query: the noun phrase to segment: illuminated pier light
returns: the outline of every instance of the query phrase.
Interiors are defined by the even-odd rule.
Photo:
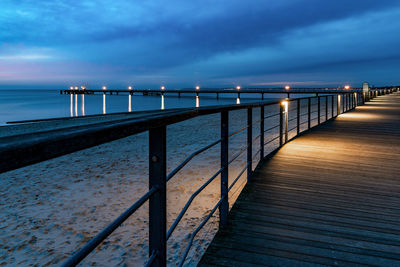
[[[165,90],[165,86],[161,86],[161,90]]]
[[[284,112],[287,113],[288,111],[288,101],[282,101],[281,104],[284,108]]]
[[[240,97],[237,97],[236,102],[236,104],[240,104]]]
[[[128,90],[132,90],[132,86],[130,86],[129,85]]]
[[[350,86],[349,85],[346,85],[345,84],[344,89],[349,90],[350,88]]]
[[[75,90],[78,90],[79,89],[78,86],[75,86]]]
[[[201,87],[197,85],[195,88],[197,90],[201,89],[199,88]]]
[[[199,108],[200,104],[199,106],[199,97],[200,96],[196,95],[196,108]]]
[[[102,86],[102,90],[106,90],[108,88],[106,86]]]
[[[286,87],[285,85],[285,90],[289,90],[290,88],[291,87],[287,85]]]
[[[165,109],[164,100],[164,96],[162,93],[161,98],[161,110],[164,110]]]
[[[73,90],[75,88],[72,86],[71,85],[70,90]]]
[[[237,86],[236,89],[239,90],[242,88],[239,86]]]

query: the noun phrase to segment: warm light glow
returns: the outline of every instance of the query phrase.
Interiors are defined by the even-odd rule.
[[[236,104],[240,104],[240,99],[241,98],[237,97],[236,102]]]
[[[165,86],[161,86],[161,90],[165,90]]]
[[[197,91],[198,90],[200,89],[200,86],[197,86],[195,87]]]
[[[199,97],[200,96],[196,95],[196,108],[199,108],[200,104],[199,106]]]
[[[161,110],[164,110],[165,109],[164,102],[164,96],[162,93],[161,98]]]
[[[132,86],[129,86],[128,89],[131,90],[132,90]]]
[[[290,89],[290,86],[285,86],[285,89],[288,90]]]
[[[348,86],[347,84],[344,88],[347,90],[351,89],[350,88],[349,84]]]
[[[85,86],[81,86],[81,89],[84,90],[87,88]]]
[[[239,86],[237,86],[236,89],[239,90],[242,88]]]
[[[288,101],[282,101],[281,104],[284,108],[284,112],[287,113],[288,111]]]
[[[108,87],[104,86],[103,85],[102,90],[106,90],[107,88]]]
[[[73,90],[75,88],[72,86],[71,85],[70,90]]]
[[[75,90],[78,90],[78,87],[76,85]]]

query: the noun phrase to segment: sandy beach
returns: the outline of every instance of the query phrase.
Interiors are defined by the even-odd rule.
[[[9,172],[0,175],[1,182],[0,257],[0,266],[39,266],[59,264],[88,241],[130,206],[148,190],[148,133],[139,134]],[[135,213],[100,246],[83,261],[82,266],[142,266],[148,256],[148,205],[146,204]],[[220,129],[219,114],[199,117],[168,126],[167,131],[167,139],[168,173],[194,151],[219,139]],[[172,224],[191,194],[219,169],[219,147],[218,145],[196,157],[168,183],[167,201],[168,209],[167,213],[168,227]],[[174,267],[179,261],[187,244],[191,232],[199,225],[219,199],[220,189],[220,181],[218,177],[197,197],[169,240],[168,245],[168,264]],[[186,261],[186,266],[196,265],[218,228],[218,212],[198,234]],[[230,133],[246,126],[247,114],[242,111],[230,112]],[[238,152],[246,143],[246,130],[230,138],[230,157]],[[247,153],[243,153],[229,168],[229,178],[231,183],[244,166]],[[231,207],[246,181],[245,173],[230,193],[229,200]],[[253,121],[259,120],[259,108],[253,111]],[[254,139],[259,133],[259,124],[255,124],[253,130]],[[276,124],[277,117],[266,122],[266,126]],[[259,148],[257,141],[253,148],[254,154]],[[259,156],[255,156],[253,166],[259,160]],[[269,145],[269,151],[277,143]],[[277,107],[270,107],[276,113]],[[266,115],[273,113],[266,111]],[[275,136],[279,130],[275,129]]]

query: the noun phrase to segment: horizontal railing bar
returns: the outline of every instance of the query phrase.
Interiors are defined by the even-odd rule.
[[[189,251],[192,245],[194,239],[197,234],[204,226],[212,216],[215,212],[216,210],[221,204],[225,197],[222,197],[214,207],[209,214],[203,221],[195,230],[191,235],[191,237],[188,244],[186,248],[183,256],[178,266],[181,267],[185,261]]]
[[[115,220],[111,223],[103,230],[93,238],[82,248],[66,261],[62,266],[64,267],[71,266],[75,266],[90,253],[103,241],[117,228],[131,215],[147,201],[158,189],[153,187],[130,207],[124,212]]]
[[[288,130],[288,132],[292,131],[298,128],[297,127],[297,126],[294,127]]]
[[[272,127],[265,130],[263,131],[265,132],[269,131],[275,128],[279,127],[279,125]]]
[[[229,192],[240,178],[247,169],[249,165],[248,163],[247,163],[234,180],[231,184],[228,189],[228,193]]]
[[[290,122],[297,119],[297,117],[295,117],[289,120],[287,121]]]
[[[248,125],[244,127],[228,135],[228,137],[230,137],[239,133],[247,129],[248,128],[250,127]]]
[[[59,129],[43,132],[32,133],[15,136],[4,137],[0,138],[0,173],[8,171],[43,161],[88,148],[146,131],[155,128],[172,124],[200,116],[208,115],[222,112],[281,104],[280,100],[276,101],[262,101],[239,104],[177,109],[172,112],[166,110],[158,112],[154,112],[150,115],[125,119],[117,121],[106,122],[88,125],[83,125]],[[286,101],[296,101],[304,98],[297,98],[295,99],[289,99]],[[57,147],[57,149],[47,149],[52,148]]]
[[[144,265],[146,267],[150,267],[156,258],[158,254],[158,252],[157,251],[153,251],[147,261]]]
[[[259,135],[255,137],[252,141],[253,144],[257,139],[259,139],[261,135]]]
[[[249,145],[247,144],[244,148],[235,155],[233,157],[229,162],[228,160],[228,165],[229,165],[235,160],[243,153],[246,151]]]
[[[190,205],[197,195],[215,179],[224,169],[225,168],[221,168],[208,180],[199,188],[194,192],[186,203],[185,205],[178,216],[177,217],[174,222],[168,230],[167,233],[166,239],[168,240],[171,235],[178,224],[183,217]]]
[[[259,153],[261,150],[261,148],[257,150],[254,154],[252,158],[253,161],[257,156],[260,156]]]
[[[167,176],[166,180],[168,181],[192,159],[199,154],[207,150],[212,147],[221,142],[221,139],[218,140],[210,144],[205,147],[200,149],[193,153],[189,156],[177,167]]]
[[[275,114],[264,117],[264,119],[268,119],[275,116],[279,116],[281,114],[278,113],[276,114]]]
[[[264,146],[274,141],[280,137],[281,136],[278,136],[265,143],[264,142]]]

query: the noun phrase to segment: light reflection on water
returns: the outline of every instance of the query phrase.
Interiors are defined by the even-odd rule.
[[[70,115],[72,118],[74,114],[73,111],[73,103],[74,105],[73,97],[74,97],[71,93],[70,98]]]
[[[76,93],[75,98],[75,116],[78,116],[78,96]]]
[[[81,103],[82,101],[81,106],[81,110],[82,114],[80,115],[85,116],[85,96],[86,95],[82,94],[82,98]]]
[[[103,114],[106,114],[106,94],[103,94]]]
[[[129,93],[129,95],[128,98],[129,96],[128,103],[128,112],[131,112],[132,110],[132,104],[131,99],[132,97]]]

